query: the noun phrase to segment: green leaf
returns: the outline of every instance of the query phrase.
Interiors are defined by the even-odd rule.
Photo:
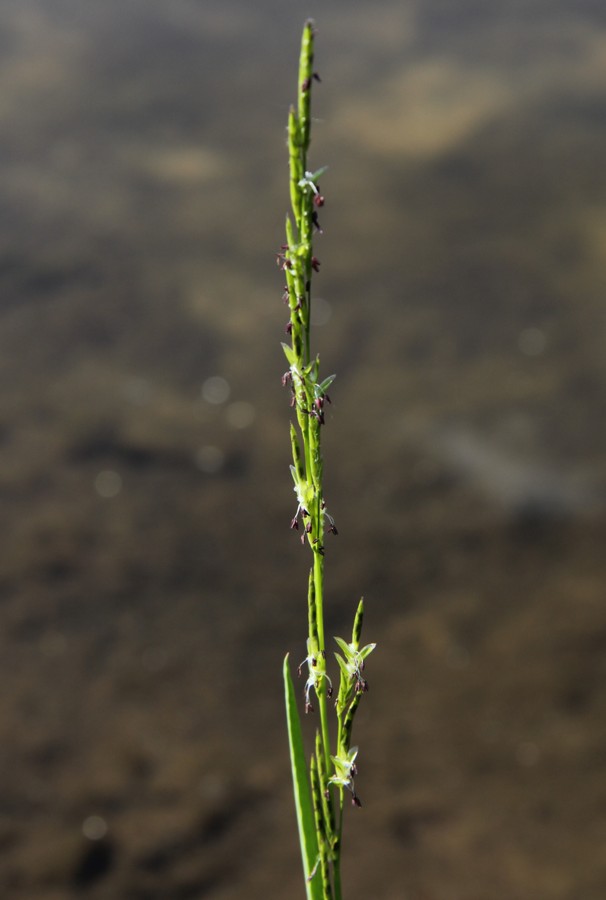
[[[337,376],[333,374],[322,381],[322,383],[316,386],[317,391],[321,394],[327,393],[326,392]]]
[[[362,650],[358,651],[358,655],[361,661],[365,660],[368,655],[377,647],[376,643],[372,643],[365,646]]]
[[[334,636],[334,639],[341,649],[345,655],[346,659],[350,659],[352,656],[352,651],[351,646],[346,643],[342,638]]]
[[[317,877],[307,880],[315,865],[318,857],[318,845],[313,813],[299,714],[296,701],[294,688],[288,665],[288,653],[284,660],[283,670],[290,755],[295,804],[306,889],[307,900],[322,900],[322,889],[321,880]]]
[[[281,345],[287,360],[291,366],[296,365],[296,357],[292,347],[282,341]]]
[[[328,166],[322,166],[321,168],[309,174],[309,180],[315,182],[328,170]]]
[[[347,680],[349,679],[351,674],[349,670],[345,661],[339,654],[335,653],[334,655],[336,659],[343,674]]]

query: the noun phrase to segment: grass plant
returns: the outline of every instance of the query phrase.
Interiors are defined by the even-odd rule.
[[[308,163],[312,121],[311,114],[312,87],[321,80],[314,68],[314,23],[307,21],[303,29],[298,76],[297,102],[288,113],[288,141],[291,211],[286,218],[286,241],[277,257],[285,278],[284,297],[290,316],[286,328],[291,342],[282,344],[288,365],[281,381],[289,388],[294,415],[290,425],[292,460],[291,470],[297,506],[291,524],[312,556],[307,586],[308,632],[305,657],[297,672],[306,674],[303,696],[305,714],[317,714],[315,734],[308,763],[304,745],[303,729],[287,654],[283,669],[291,765],[295,803],[307,900],[342,900],[340,865],[345,801],[348,797],[355,808],[362,805],[354,787],[358,749],[350,744],[354,717],[368,685],[363,673],[366,659],[376,644],[360,645],[364,607],[360,599],[354,618],[351,641],[335,637],[338,686],[336,694],[328,671],[325,635],[324,598],[325,536],[338,531],[324,499],[322,441],[329,390],[336,376],[320,377],[320,361],[311,344],[312,278],[321,269],[313,247],[314,236],[321,233],[319,214],[325,201],[318,184],[326,169],[310,170]],[[328,709],[334,705],[332,728]]]

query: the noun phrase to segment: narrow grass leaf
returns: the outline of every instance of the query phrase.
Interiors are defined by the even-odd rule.
[[[306,885],[307,900],[322,900],[322,888],[320,879],[315,877],[310,881],[306,881],[315,866],[318,856],[318,848],[305,755],[303,744],[301,726],[292,679],[290,673],[287,654],[284,660],[283,669],[290,755],[296,813]]]

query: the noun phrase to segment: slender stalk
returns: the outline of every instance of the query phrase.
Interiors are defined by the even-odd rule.
[[[328,512],[324,496],[321,439],[329,397],[327,391],[336,376],[320,379],[320,359],[311,352],[312,277],[321,266],[313,251],[314,233],[321,233],[318,215],[325,202],[317,182],[326,169],[309,172],[307,159],[311,138],[311,99],[313,82],[321,80],[314,69],[314,26],[309,20],[304,27],[301,47],[297,104],[290,109],[288,123],[289,178],[291,213],[286,219],[286,241],[277,257],[286,281],[283,297],[290,311],[286,329],[291,343],[282,345],[289,367],[282,380],[290,388],[297,426],[291,422],[290,432],[293,463],[291,469],[298,506],[290,528],[301,531],[301,541],[313,554],[308,583],[307,679],[304,692],[306,713],[314,711],[313,703],[318,703],[319,721],[309,771],[309,783],[305,784],[301,774],[303,750],[301,730],[297,721],[287,660],[284,668],[292,770],[307,896],[324,900],[342,900],[340,865],[344,794],[349,791],[354,806],[361,805],[354,788],[357,748],[350,746],[353,718],[368,684],[362,674],[365,659],[374,648],[374,643],[360,649],[363,603],[359,602],[350,643],[335,637],[342,654],[335,654],[340,671],[339,687],[336,702],[336,742],[333,753],[328,718],[328,700],[334,694],[327,668],[324,615],[324,570],[326,533],[338,534],[333,518]],[[311,848],[317,848],[317,857],[312,865]]]

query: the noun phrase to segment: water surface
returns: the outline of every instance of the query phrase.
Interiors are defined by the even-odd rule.
[[[297,896],[301,893],[281,706],[280,667],[284,652],[304,656],[306,558],[288,528],[294,499],[288,476],[288,401],[280,386],[284,307],[275,263],[287,201],[284,121],[293,95],[299,33],[306,14],[318,23],[313,165],[326,165],[317,340],[327,372],[338,372],[325,439],[329,501],[340,530],[328,556],[329,632],[346,635],[359,594],[367,597],[367,637],[380,643],[368,672],[371,690],[359,723],[361,812],[349,816],[345,868],[347,896],[423,900],[600,900],[604,895],[604,666],[605,396],[606,36],[603,7],[595,2],[410,2],[299,4],[264,2],[5,0],[0,15],[3,140],[0,156],[1,521],[1,884],[7,896],[41,900],[75,896],[139,898]]]

